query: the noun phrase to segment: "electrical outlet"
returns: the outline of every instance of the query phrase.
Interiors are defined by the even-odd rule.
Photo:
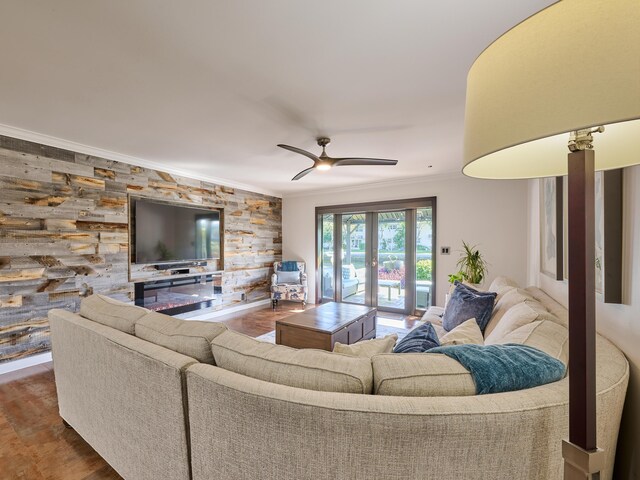
[[[246,301],[246,294],[247,293],[243,292],[241,294],[241,301]]]
[[[450,247],[446,246],[447,247],[441,247],[441,254],[444,255],[449,255],[450,253]]]

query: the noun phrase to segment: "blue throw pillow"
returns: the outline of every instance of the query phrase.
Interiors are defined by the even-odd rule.
[[[456,287],[451,295],[443,316],[442,325],[445,330],[449,331],[471,318],[475,318],[480,329],[483,333],[490,320],[494,305],[497,293],[493,292],[481,292],[457,282]]]
[[[438,337],[433,326],[430,322],[428,322],[410,331],[401,341],[399,341],[396,345],[392,353],[421,353],[427,351],[440,345]]]

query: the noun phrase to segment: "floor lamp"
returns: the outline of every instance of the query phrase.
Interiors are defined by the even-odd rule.
[[[470,69],[467,84],[463,172],[470,177],[494,179],[518,179],[568,175],[569,359],[569,439],[562,443],[565,479],[597,479],[603,464],[603,452],[597,448],[595,365],[595,300],[594,181],[595,171],[620,168],[640,163],[638,144],[640,137],[640,0],[562,0],[530,17],[503,35],[481,53]],[[567,145],[570,152],[566,161]]]

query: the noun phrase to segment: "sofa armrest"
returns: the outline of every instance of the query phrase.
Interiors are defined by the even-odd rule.
[[[277,285],[277,274],[275,273],[274,272],[271,276],[271,285]]]
[[[302,271],[300,276],[301,284],[305,286],[307,285],[307,274],[303,272]]]

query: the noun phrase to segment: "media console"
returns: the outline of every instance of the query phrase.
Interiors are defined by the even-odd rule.
[[[189,273],[188,270],[189,268],[198,267],[206,267],[209,263],[206,261],[189,261],[185,262],[179,262],[160,264],[156,264],[152,267],[159,271],[172,270],[172,275],[174,270],[178,272],[181,268],[183,270],[178,273]]]
[[[144,307],[154,311],[165,313],[169,315],[174,315],[196,310],[208,308],[221,304],[222,298],[222,273],[206,273],[187,276],[173,277],[166,277],[148,281],[134,283],[134,300],[136,305]]]

